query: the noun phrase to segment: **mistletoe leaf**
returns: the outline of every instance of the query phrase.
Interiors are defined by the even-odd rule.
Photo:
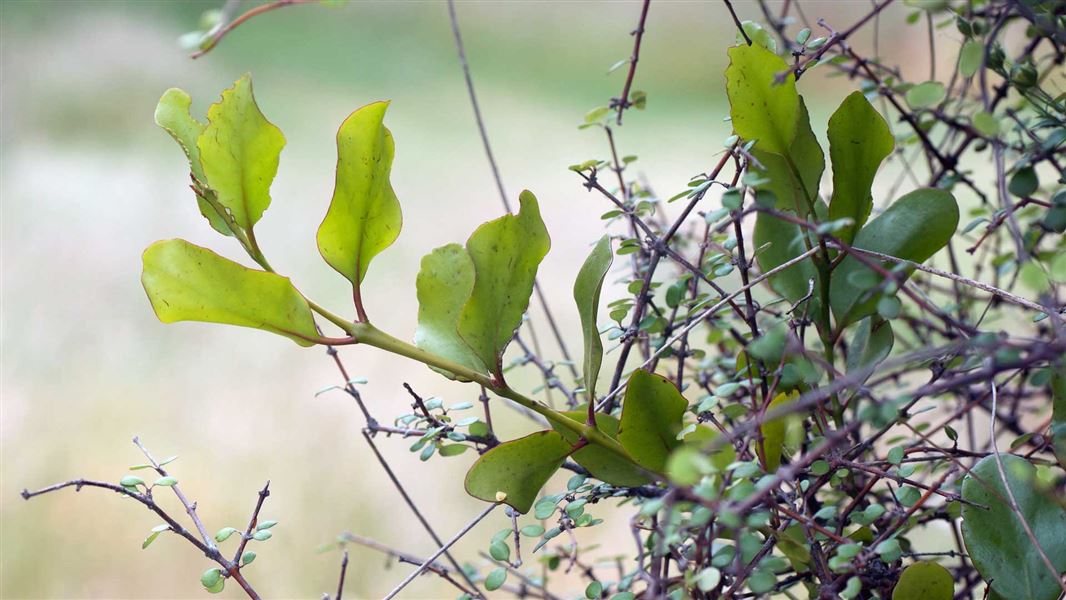
[[[597,317],[602,286],[613,259],[613,255],[609,236],[605,235],[597,243],[582,266],[576,279],[573,292],[580,318],[584,340],[584,360],[583,367],[586,395],[591,402],[595,402],[595,388],[603,357],[603,347],[597,324]]]
[[[502,443],[482,455],[470,468],[465,479],[466,492],[476,498],[490,502],[503,501],[522,514],[528,512],[542,487],[572,452],[572,446],[556,431],[541,431],[518,439]]]

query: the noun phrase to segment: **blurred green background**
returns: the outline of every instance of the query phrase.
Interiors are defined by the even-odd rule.
[[[335,587],[340,555],[314,551],[345,530],[425,557],[435,546],[399,500],[359,433],[363,418],[344,393],[314,393],[341,381],[326,353],[251,330],[194,324],[161,325],[153,316],[139,283],[141,249],[156,239],[181,236],[242,260],[236,243],[213,234],[196,210],[179,148],[151,121],[157,99],[168,86],[188,90],[197,116],[242,73],[252,72],[260,108],[288,137],[269,210],[256,231],[272,263],[309,295],[335,310],[348,310],[346,282],[319,259],[313,235],[332,194],[336,128],[349,112],[371,100],[392,99],[388,122],[398,143],[392,180],[406,212],[403,237],[372,266],[364,293],[368,312],[383,329],[410,337],[416,316],[414,280],[419,258],[435,246],[465,239],[474,226],[502,212],[472,117],[443,2],[350,2],[341,7],[295,6],[260,16],[234,32],[206,57],[191,61],[176,40],[222,1],[1,2],[2,106],[2,463],[0,593],[4,598],[200,598],[199,574],[210,564],[185,543],[165,535],[145,552],[139,545],[158,518],[109,492],[69,490],[24,503],[17,491],[77,477],[116,481],[142,459],[129,438],[138,434],[157,457],[180,454],[172,469],[211,530],[245,524],[259,489],[268,478],[273,490],[262,516],[281,521],[246,575],[269,598],[317,597]],[[566,166],[606,154],[602,133],[576,129],[584,114],[620,92],[625,68],[608,75],[609,66],[629,55],[639,2],[502,2],[459,3],[458,8],[482,108],[510,196],[531,188],[540,198],[554,247],[541,268],[541,282],[565,331],[577,332],[569,287],[590,242],[600,236],[604,201],[587,193]],[[635,88],[648,91],[648,110],[629,112],[619,138],[622,153],[640,155],[636,167],[664,197],[683,189],[690,175],[710,169],[729,131],[721,69],[735,29],[721,2],[656,2],[652,6]],[[380,446],[441,536],[447,538],[482,508],[462,490],[462,477],[474,454],[420,463],[404,440],[379,438]],[[400,383],[453,402],[475,399],[476,389],[446,382],[422,366],[356,346],[341,351],[353,376],[368,377],[364,397],[382,423],[406,411],[409,401]],[[924,28],[906,28],[901,5],[882,16],[882,55],[919,81],[927,69]],[[410,570],[366,549],[353,548],[347,590],[353,598],[380,597]],[[817,125],[853,84],[814,71],[802,85]],[[606,557],[632,553],[627,525],[582,530],[580,542]],[[844,28],[869,8],[869,1],[803,2],[804,13]],[[459,545],[457,554],[472,558],[507,521],[501,510]],[[500,404],[493,412],[502,438],[514,437],[532,427]],[[424,576],[403,594],[411,598],[454,597],[451,588]],[[762,18],[755,3],[735,2],[743,18]],[[515,375],[517,387],[531,389],[538,380],[529,372]],[[869,35],[852,42],[870,53]],[[600,504],[595,516],[610,515],[611,507]],[[233,584],[222,596],[242,597]],[[553,591],[573,596],[563,581]],[[955,42],[951,28],[937,33]]]

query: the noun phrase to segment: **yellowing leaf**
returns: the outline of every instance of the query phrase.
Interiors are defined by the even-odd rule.
[[[539,264],[549,250],[550,240],[541,218],[537,200],[531,192],[524,190],[520,196],[520,209],[517,215],[509,214],[480,226],[469,238],[466,248],[475,267],[475,280],[472,292],[460,315],[458,329],[460,335],[483,363],[498,377],[502,376],[501,358],[506,347],[514,335],[528,306]]]
[[[798,421],[799,416],[794,415],[788,415],[767,420],[759,427],[763,437],[762,452],[767,472],[773,473],[780,467],[781,458],[785,451],[788,428]],[[779,409],[787,403],[795,401],[799,396],[799,392],[793,392],[788,394],[780,393],[775,396],[768,407],[767,412]]]
[[[390,181],[390,175],[394,154],[394,142],[390,131],[384,126],[383,122],[388,102],[374,102],[353,112],[342,124],[337,134],[338,157],[335,189],[330,206],[317,234],[317,240],[320,252],[327,263],[351,281],[357,295],[359,286],[373,257],[392,244],[398,236],[402,223],[401,208]]]
[[[171,88],[166,91],[159,101],[155,113],[155,122],[170,134],[182,149],[189,161],[190,171],[194,178],[206,185],[207,179],[201,164],[198,140],[205,126],[192,117],[190,112],[191,98],[186,92],[176,88]],[[233,235],[224,217],[203,197],[197,194],[197,201],[201,212],[215,230],[225,235]]]
[[[465,480],[466,492],[472,496],[488,502],[496,502],[500,498],[520,513],[528,512],[541,488],[556,471],[571,452],[571,445],[556,431],[541,431],[494,447],[479,458],[468,471]]]
[[[436,249],[422,258],[421,267],[416,280],[417,296],[419,304],[418,325],[415,335],[415,345],[429,352],[446,358],[476,371],[487,374],[487,369],[459,335],[457,328],[461,309],[469,297],[474,285],[474,265],[465,249],[460,244],[450,244]],[[456,377],[452,373],[439,371],[452,379]]]
[[[308,303],[287,278],[272,273],[250,269],[220,256],[209,250],[178,239],[155,242],[143,254],[142,282],[157,316],[162,322],[195,321],[218,323],[257,328],[286,336],[303,346],[310,346],[318,335]]]
[[[250,75],[245,75],[230,88],[222,92],[222,100],[208,109],[208,123],[197,140],[201,164],[209,187],[217,192],[219,202],[232,216],[237,225],[247,231],[258,221],[271,202],[269,190],[278,168],[280,153],[286,141],[280,130],[266,119],[255,102]]]
[[[756,148],[776,154],[785,154],[796,135],[800,106],[794,75],[790,73],[781,84],[775,81],[777,74],[788,70],[788,66],[783,59],[759,44],[737,46],[729,49],[730,64],[726,71],[727,89],[734,132],[744,140],[757,140]]]

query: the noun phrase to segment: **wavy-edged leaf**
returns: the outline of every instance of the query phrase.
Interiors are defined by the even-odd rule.
[[[622,446],[639,465],[654,472],[663,472],[670,453],[682,443],[676,437],[682,427],[682,417],[689,404],[674,384],[664,377],[642,370],[635,370],[628,381],[622,407],[618,438]]]
[[[957,227],[959,218],[959,209],[954,197],[946,191],[932,188],[920,188],[903,196],[883,213],[875,218],[858,232],[853,247],[874,251],[918,263],[924,262],[947,244]],[[882,276],[852,256],[847,256],[834,271],[830,285],[831,306],[839,327],[845,326],[875,312],[879,294],[868,294],[853,283],[856,277],[868,276],[880,280]],[[885,266],[890,268],[894,266],[890,261]]]
[[[605,235],[598,242],[583,264],[575,281],[573,293],[578,309],[584,340],[584,354],[583,371],[586,394],[590,401],[595,401],[595,388],[603,357],[603,347],[597,324],[597,316],[603,282],[613,260],[610,237]]]
[[[829,206],[829,220],[849,218],[855,223],[837,232],[837,237],[850,243],[859,229],[864,225],[870,214],[873,202],[871,188],[876,174],[882,162],[894,150],[894,138],[885,120],[871,105],[862,92],[855,91],[846,98],[828,121],[828,134],[833,174],[833,191]]]
[[[401,208],[390,181],[390,174],[395,150],[392,133],[382,124],[389,102],[374,102],[358,109],[348,116],[337,131],[338,156],[335,189],[328,211],[317,233],[317,242],[321,254],[329,265],[350,280],[357,293],[371,260],[395,241],[399,234],[402,224]]]
[[[815,202],[816,214],[824,208],[824,204],[817,200],[819,184],[825,167],[824,153],[811,127],[806,106],[801,97],[797,134],[789,149],[788,155],[796,169],[791,168],[786,157],[753,148],[753,154],[763,167],[751,166],[764,182],[755,187],[758,192],[771,192],[775,199],[774,208],[797,215],[808,215],[811,201]],[[807,251],[802,230],[799,226],[767,213],[759,213],[756,218],[754,241],[756,247],[766,247],[755,257],[764,273]],[[810,278],[816,279],[815,292],[819,289],[817,285],[817,272],[811,260],[806,260],[770,277],[769,283],[776,292],[793,303],[808,294]]]
[[[962,506],[962,534],[971,562],[993,590],[1006,598],[1032,600],[1055,600],[1063,592],[1055,576],[1049,570],[1011,507],[994,454],[980,460],[963,480],[961,497],[970,503]],[[1042,491],[1035,488],[1036,480],[1035,467],[1021,457],[1005,454],[1000,456],[1006,477],[1021,514],[1059,575],[1066,570],[1066,511],[1050,491]]]
[[[230,88],[223,91],[221,101],[210,106],[208,112],[208,123],[196,142],[207,185],[217,192],[219,202],[231,215],[237,225],[247,231],[258,221],[271,202],[270,186],[277,172],[281,150],[285,144],[285,138],[280,130],[266,119],[255,102],[250,75],[244,75]]]
[[[892,600],[951,600],[954,596],[954,579],[948,570],[935,562],[921,561],[912,564],[903,570],[892,594]]]
[[[522,317],[527,308],[539,264],[550,248],[550,239],[540,215],[539,207],[535,196],[527,190],[520,194],[520,211],[516,214],[509,214],[481,225],[468,239],[466,247],[475,267],[475,282],[469,299],[461,311],[458,328],[459,334],[478,357],[498,377],[502,376],[501,359],[504,351],[521,323]]]
[[[593,477],[616,486],[629,487],[643,485],[651,480],[632,464],[615,454],[595,444],[589,444],[575,452],[572,457],[578,464],[586,468]],[[612,439],[617,439],[619,426],[618,418],[602,413],[596,413],[596,428]],[[587,413],[587,405],[571,411],[565,411],[560,414],[581,424],[586,423]],[[553,422],[552,427],[562,435],[569,444],[576,444],[580,438],[576,433]]]
[[[250,269],[204,248],[179,239],[158,241],[148,247],[143,254],[142,283],[157,316],[162,322],[195,321],[227,324],[260,329],[286,336],[302,346],[310,346],[318,335],[308,303],[287,278],[273,273]]]
[[[800,106],[794,75],[789,73],[783,82],[777,83],[775,79],[778,73],[786,71],[790,68],[783,59],[759,44],[736,46],[728,50],[730,63],[725,72],[727,84],[726,88],[734,132],[743,139],[756,140],[758,149],[777,154],[786,154],[795,137]]]
[[[473,288],[475,275],[473,263],[465,249],[460,244],[450,244],[435,249],[424,257],[416,280],[417,296],[419,304],[418,325],[414,339],[417,347],[482,373],[487,373],[487,369],[459,335],[458,330],[459,315]],[[450,378],[456,378],[454,374],[434,368]]]
[[[572,446],[556,431],[541,431],[518,439],[502,443],[482,455],[470,468],[465,479],[465,489],[471,496],[490,502],[500,501],[501,492],[503,496],[502,501],[521,513],[526,513],[532,506],[540,490],[572,451]]]
[[[157,106],[155,113],[155,122],[170,134],[182,149],[189,161],[190,171],[194,178],[206,185],[207,181],[201,164],[198,140],[204,129],[204,125],[190,115],[191,98],[185,91],[172,87],[164,93]],[[203,196],[197,194],[197,200],[200,211],[214,229],[225,235],[233,235],[227,222]]]

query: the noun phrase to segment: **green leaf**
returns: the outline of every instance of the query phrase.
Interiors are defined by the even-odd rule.
[[[310,346],[318,336],[308,303],[287,278],[272,273],[250,269],[220,256],[209,250],[179,239],[158,241],[147,248],[143,255],[142,283],[158,318],[165,323],[181,321],[197,321],[227,324],[261,329],[286,336],[303,346]]]
[[[682,418],[689,404],[674,384],[664,377],[637,369],[630,377],[626,390],[619,427],[618,439],[622,446],[638,464],[654,472],[663,472],[670,453],[682,443],[676,438],[682,427]]]
[[[475,268],[475,281],[471,295],[460,313],[458,330],[461,337],[487,367],[498,377],[502,377],[502,355],[520,324],[531,295],[538,266],[550,248],[550,239],[543,223],[535,196],[527,190],[520,194],[520,209],[517,215],[509,214],[482,225],[469,237],[466,247]]]
[[[1030,196],[1036,192],[1039,187],[1039,179],[1034,168],[1030,167],[1025,167],[1016,171],[1012,176],[1008,186],[1008,190],[1012,195],[1023,198]]]
[[[918,263],[924,262],[948,243],[958,224],[959,214],[957,203],[952,195],[940,189],[920,188],[903,196],[883,213],[871,221],[857,234],[853,247],[874,251]],[[879,280],[883,277],[852,256],[847,256],[834,271],[830,286],[831,306],[839,327],[843,327],[875,312],[879,294],[863,299],[864,292],[851,283],[853,277],[872,276]],[[890,260],[885,267],[894,266]]]
[[[929,81],[915,85],[908,90],[905,95],[905,99],[910,106],[915,109],[929,108],[940,104],[946,97],[947,92],[943,84],[936,81]]]
[[[206,588],[213,588],[222,578],[220,568],[215,567],[207,570],[201,575],[201,584]]]
[[[993,590],[1008,598],[1024,598],[1028,600],[1055,600],[1061,593],[1056,574],[1066,571],[1066,511],[1051,492],[1035,489],[1035,468],[1023,458],[1005,454],[1000,456],[1004,473],[1022,515],[1057,572],[1053,574],[1048,569],[1015,513],[1010,508],[1008,496],[994,454],[983,458],[962,481],[962,497],[970,503],[962,506],[962,536],[971,561]]]
[[[246,566],[251,563],[256,559],[256,553],[252,551],[246,551],[241,557],[240,562],[242,566]]]
[[[508,561],[510,556],[510,548],[503,540],[494,540],[490,545],[489,552],[493,559],[500,561]]]
[[[849,243],[869,217],[873,203],[871,188],[876,174],[882,162],[894,150],[894,138],[885,120],[872,106],[861,92],[856,91],[848,96],[829,120],[828,134],[833,172],[833,191],[829,206],[829,219],[834,220],[844,218],[851,218],[855,224],[837,233],[837,237]]]
[[[974,40],[967,40],[960,51],[959,60],[959,71],[965,77],[972,77],[981,67],[984,57],[984,46],[981,42]]]
[[[849,344],[846,366],[846,372],[849,376],[860,370],[874,367],[887,357],[891,351],[894,344],[894,336],[891,323],[875,315],[864,319],[859,323]],[[868,379],[868,375],[854,385],[856,389]]]
[[[484,454],[472,465],[465,478],[465,486],[467,493],[474,497],[490,502],[503,501],[522,514],[528,512],[541,488],[560,466],[571,452],[571,447],[558,432],[551,431],[541,431],[521,438],[500,444]]]
[[[226,527],[221,529],[215,534],[214,539],[219,543],[223,542],[233,535],[239,531],[235,528],[231,527]]]
[[[507,572],[504,568],[500,567],[491,571],[485,580],[485,588],[489,591],[493,591],[501,587],[505,583],[507,576]]]
[[[158,478],[154,483],[154,485],[167,487],[176,485],[178,482],[176,478],[169,476]]]
[[[704,475],[713,470],[724,472],[736,459],[735,448],[727,442],[708,456],[704,449],[720,435],[715,429],[699,424],[695,429],[683,437],[682,444],[672,451],[666,463],[666,472],[671,480],[679,485],[696,485]]]
[[[1052,390],[1053,409],[1049,433],[1052,439],[1052,449],[1060,465],[1066,470],[1066,361],[1058,364],[1052,364],[1049,368],[1053,370],[1050,382]]]
[[[124,477],[120,480],[120,484],[124,487],[133,487],[138,485],[142,485],[145,483],[143,479],[139,477],[130,475]]]
[[[374,102],[356,110],[347,117],[338,130],[337,139],[338,156],[335,189],[328,211],[318,230],[317,239],[319,250],[326,262],[350,281],[356,294],[372,259],[393,243],[398,236],[402,225],[401,209],[390,180],[390,173],[395,149],[392,134],[383,124],[388,102]]]
[[[465,249],[460,244],[451,244],[437,248],[422,258],[420,270],[416,279],[417,296],[419,304],[418,327],[415,333],[414,342],[417,347],[482,373],[488,372],[479,358],[460,336],[458,332],[459,316],[464,305],[469,298],[474,285],[474,265]],[[454,374],[434,368],[449,378],[457,378]]]
[[[824,154],[811,128],[807,108],[801,98],[798,131],[786,157],[763,151],[756,147],[751,151],[764,168],[759,169],[753,165],[751,169],[767,182],[756,186],[757,191],[769,191],[776,199],[775,209],[805,216],[809,213],[810,202],[815,202],[816,210],[824,207],[821,202],[816,200],[819,183],[825,167]],[[803,231],[799,226],[769,214],[761,212],[757,214],[754,235],[755,247],[766,247],[756,255],[756,259],[762,271],[769,271],[808,250],[803,238]],[[769,278],[770,286],[779,294],[793,303],[808,294],[810,278],[817,278],[817,272],[812,261],[805,260]]]
[[[622,487],[632,487],[649,483],[650,479],[632,464],[614,453],[594,444],[589,444],[573,453],[573,460],[588,470],[592,476],[607,483]],[[616,417],[602,413],[596,413],[596,428],[612,439],[618,439],[619,422]],[[587,406],[583,406],[571,411],[561,412],[562,415],[581,424],[585,424],[587,417]],[[579,439],[579,435],[553,421],[552,426],[569,444],[576,444]]]
[[[1000,128],[999,120],[991,113],[983,111],[974,114],[972,118],[972,125],[982,134],[988,137],[995,137],[999,134]]]
[[[598,242],[583,264],[575,281],[573,293],[578,308],[584,339],[584,359],[583,370],[586,395],[590,402],[595,402],[595,388],[603,357],[603,347],[597,323],[597,317],[602,286],[613,259],[610,237],[605,235]]]
[[[771,473],[776,472],[780,465],[782,456],[785,452],[787,431],[801,420],[798,415],[792,414],[785,416],[769,419],[759,427],[763,438],[762,449],[767,472]],[[799,396],[798,392],[780,393],[775,396],[767,408],[767,412],[777,409],[789,402],[795,401]]]
[[[758,44],[749,46],[741,45],[729,49],[730,64],[726,70],[726,88],[734,132],[746,140],[756,140],[758,148],[764,151],[784,155],[788,150],[796,136],[800,105],[794,75],[790,73],[782,83],[775,83],[776,74],[789,70],[787,63],[780,57]]]
[[[230,214],[237,225],[247,231],[258,221],[271,202],[269,189],[278,169],[280,153],[286,141],[280,130],[266,119],[255,102],[250,75],[244,75],[230,88],[222,92],[222,100],[208,109],[208,123],[196,141],[207,185],[218,194],[217,200]]]
[[[190,171],[193,177],[206,185],[207,179],[202,167],[198,145],[198,140],[205,126],[192,117],[190,112],[191,98],[185,91],[172,87],[164,93],[157,106],[155,113],[155,122],[170,134],[182,149],[189,161]],[[197,200],[200,211],[214,229],[225,235],[233,235],[226,221],[204,197],[197,194]]]

